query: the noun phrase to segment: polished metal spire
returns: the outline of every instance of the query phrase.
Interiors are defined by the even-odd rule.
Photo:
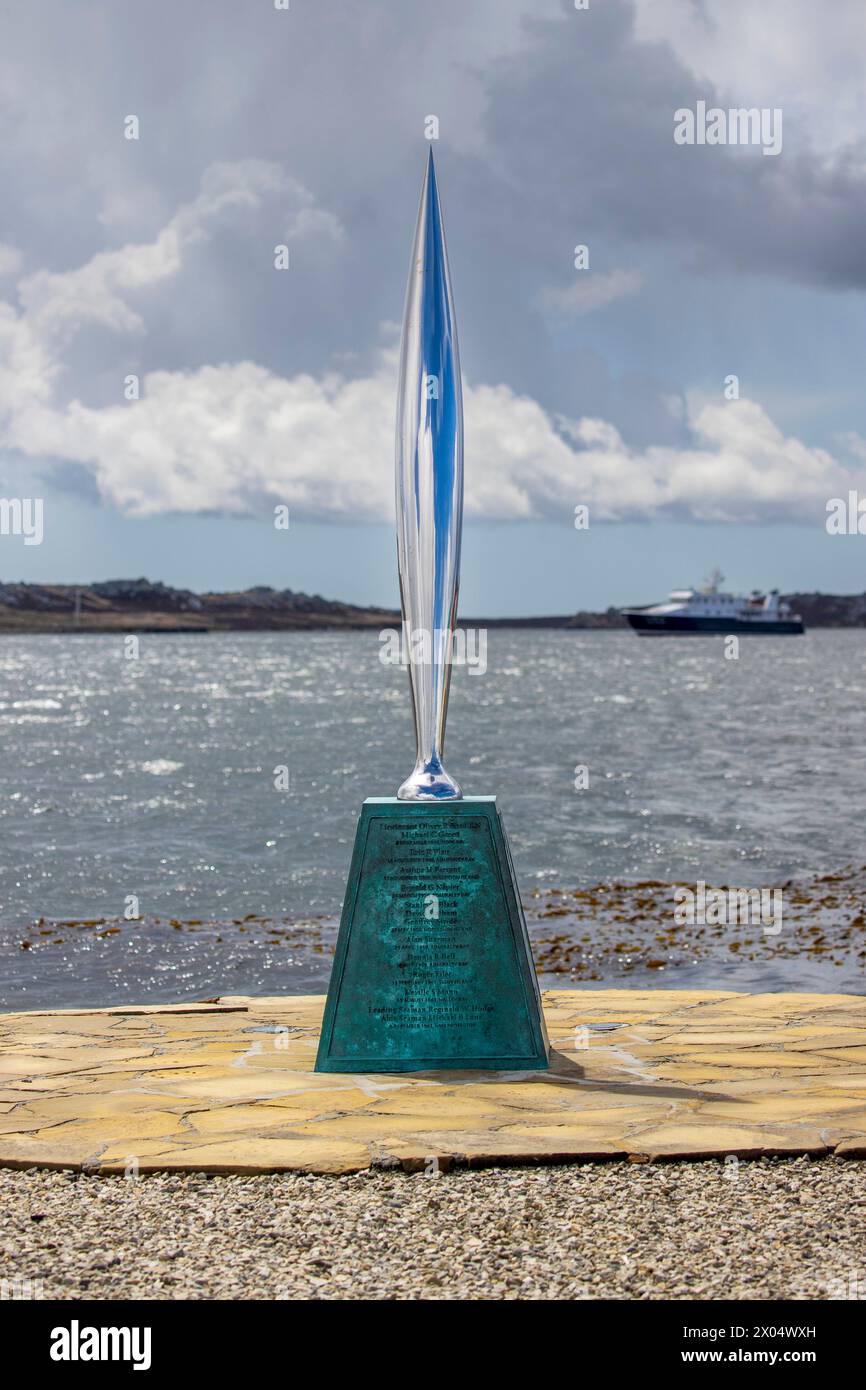
[[[460,365],[443,224],[432,149],[429,153],[411,259],[402,332],[396,432],[396,491],[398,557],[405,642],[407,646],[417,746],[416,767],[397,792],[405,800],[461,798],[461,790],[442,765],[451,665],[451,653],[457,606],[463,506],[463,427]]]

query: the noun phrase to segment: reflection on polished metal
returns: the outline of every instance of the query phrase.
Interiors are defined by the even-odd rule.
[[[409,278],[402,343],[396,453],[398,551],[403,615],[417,739],[417,765],[395,797],[365,799],[357,829],[316,1061],[317,1072],[400,1072],[448,1068],[513,1072],[542,1071],[548,1067],[548,1044],[528,935],[505,830],[495,796],[464,796],[441,764],[458,588],[463,495],[462,420],[460,371],[441,215],[432,156],[428,161]]]
[[[417,748],[416,767],[397,792],[400,800],[457,799],[463,793],[442,765],[451,665],[451,653],[458,595],[463,499],[463,432],[461,380],[455,322],[441,210],[431,148],[428,160],[411,260],[402,334],[396,434],[396,489],[398,558],[404,631],[407,646]]]

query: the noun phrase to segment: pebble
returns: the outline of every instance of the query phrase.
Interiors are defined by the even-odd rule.
[[[377,1170],[347,1177],[150,1175],[133,1179],[44,1171],[0,1170],[0,1281],[27,1281],[46,1299],[452,1300],[713,1299],[815,1299],[866,1296],[866,1163],[803,1158],[740,1162],[734,1181],[721,1161],[651,1164],[601,1163],[530,1169],[457,1170],[436,1176]]]

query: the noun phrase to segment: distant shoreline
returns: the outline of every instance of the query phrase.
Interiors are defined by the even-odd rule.
[[[0,583],[0,632],[25,634],[162,633],[187,634],[227,631],[364,631],[399,626],[400,616],[397,610],[358,606],[289,590],[277,591],[263,586],[240,592],[198,594],[142,579],[105,581],[84,585]],[[626,631],[628,626],[617,607],[600,612],[580,611],[571,614],[531,617],[459,618],[459,626],[467,628]],[[804,616],[806,627],[866,628],[866,595],[827,595],[814,593],[784,595],[793,608]]]
[[[139,614],[119,612],[80,621],[55,615],[16,615],[11,622],[0,610],[0,635],[90,635],[110,633],[164,635],[211,635],[223,632],[245,632],[256,633],[290,631],[331,632],[378,632],[386,628],[400,628],[401,620],[399,612],[388,612],[373,620],[334,620],[325,616],[299,621],[287,615],[284,619],[258,621],[244,617],[231,621],[192,623],[173,620],[171,616],[157,613]],[[520,629],[576,631],[629,631],[628,623],[600,621],[605,615],[588,613],[569,616],[482,619],[458,618],[457,629]]]

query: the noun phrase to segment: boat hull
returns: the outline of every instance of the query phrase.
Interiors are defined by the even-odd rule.
[[[641,636],[747,635],[752,636],[801,635],[805,630],[802,620],[796,617],[775,619],[744,619],[720,616],[655,615],[638,612],[627,612],[623,614],[632,628]]]

